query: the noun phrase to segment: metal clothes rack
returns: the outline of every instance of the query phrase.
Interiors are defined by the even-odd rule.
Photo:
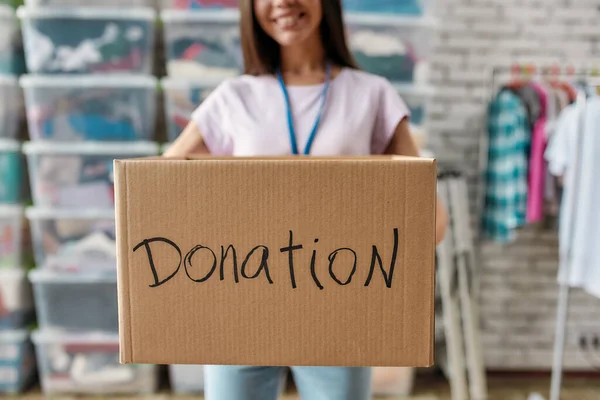
[[[559,400],[562,383],[564,352],[567,326],[570,286],[559,282],[559,292],[557,304],[555,334],[551,383],[550,392],[550,400]],[[586,70],[576,70],[572,68],[564,73],[555,67],[542,68],[540,74],[540,69],[529,67],[521,68],[526,78],[534,78],[575,79],[582,81],[589,85],[600,86],[599,72],[597,68]],[[486,127],[480,137],[480,158],[479,167],[480,179],[478,205],[478,216],[481,216],[485,205],[486,182],[485,173],[487,166],[487,155],[489,143]],[[509,72],[514,76],[519,67],[496,67],[492,69],[489,91],[491,101],[497,93],[498,75]],[[579,94],[576,103],[578,107],[582,107],[579,124],[577,155],[581,152],[583,133],[583,128],[586,99],[585,95]],[[580,157],[577,158],[574,187],[575,196],[579,194]],[[573,241],[574,216],[571,220],[569,240]],[[576,198],[573,202],[574,207],[573,212],[575,217],[577,209]],[[571,266],[568,261],[565,267],[569,270]],[[569,261],[571,255],[566,255]],[[569,249],[573,248],[571,242]]]

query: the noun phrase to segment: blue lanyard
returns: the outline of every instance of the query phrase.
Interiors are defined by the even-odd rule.
[[[326,79],[322,94],[320,107],[315,124],[310,133],[308,141],[304,150],[304,155],[309,155],[310,151],[318,130],[325,106],[327,94],[329,88],[331,72],[331,65],[328,63],[326,73]],[[298,147],[291,108],[289,97],[281,72],[278,70],[276,74],[284,96],[287,110],[287,119],[292,151],[293,155],[299,155]]]

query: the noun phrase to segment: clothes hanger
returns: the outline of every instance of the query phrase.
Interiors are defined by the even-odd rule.
[[[518,89],[525,86],[531,82],[531,76],[536,73],[536,69],[534,65],[522,66],[516,65],[512,67],[513,80],[505,86],[508,88],[513,89]]]

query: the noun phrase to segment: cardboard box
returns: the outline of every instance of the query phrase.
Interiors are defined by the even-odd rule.
[[[436,162],[430,158],[382,157],[357,158],[203,158],[186,160],[148,159],[115,161],[121,363],[317,366],[429,366],[433,365]]]

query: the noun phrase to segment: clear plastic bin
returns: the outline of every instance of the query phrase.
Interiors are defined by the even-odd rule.
[[[0,271],[6,268],[15,268],[21,266],[22,258],[22,251],[23,211],[23,207],[15,205],[4,205],[0,204]]]
[[[204,389],[204,379],[203,375],[204,371],[204,366],[200,365],[169,365],[169,376],[173,392],[177,394],[196,394],[203,393]]]
[[[98,210],[77,210],[30,208],[25,212],[30,223],[33,243],[35,260],[38,267],[58,271],[78,272],[83,271],[116,271],[115,215],[112,209]]]
[[[99,334],[65,334],[40,330],[33,333],[33,338],[36,348],[39,372],[41,380],[42,389],[45,395],[75,394],[92,395],[96,394],[107,395],[125,394],[129,395],[140,394],[151,394],[156,391],[158,384],[158,367],[153,365],[123,365],[119,363],[119,343],[117,335]]]
[[[239,6],[239,0],[170,0],[159,0],[161,7],[165,9],[233,9],[237,9]]]
[[[0,76],[0,139],[15,139],[17,132],[20,114],[21,95],[17,80],[15,77],[9,76]]]
[[[25,271],[19,268],[5,268],[0,270],[0,332],[4,330],[21,329],[25,327],[33,321],[35,317],[31,287]]]
[[[0,204],[11,204],[18,203],[21,198],[24,170],[23,159],[21,153],[21,146],[19,142],[11,139],[0,139]]]
[[[12,8],[8,5],[4,4],[0,4],[0,74],[11,74],[14,72],[17,61],[16,46],[18,39],[19,28],[18,21]]]
[[[361,14],[349,14],[345,18],[347,24],[349,45],[359,66],[368,72],[383,76],[392,81],[405,82],[413,82],[419,84],[426,84],[428,80],[429,63],[428,63],[435,25],[434,20],[427,18],[413,18],[407,17]]]
[[[349,12],[364,12],[371,13],[394,14],[399,14],[409,16],[419,16],[430,13],[433,1],[431,0],[342,0],[344,11]]]
[[[185,77],[208,79],[222,79],[239,75],[243,70],[243,62],[240,43],[239,22],[239,14],[238,10],[198,11],[176,10],[166,10],[161,14],[164,25],[165,44],[167,53],[167,75],[180,78]]]
[[[19,79],[25,95],[29,133],[32,140],[76,141],[127,141],[150,140],[154,139],[157,102],[157,79],[151,76],[121,76],[117,75],[103,76],[96,75],[74,76],[50,76],[28,75]]]
[[[192,113],[198,106],[223,80],[180,79],[166,78],[162,80],[162,84],[164,95],[164,103],[167,126],[168,139],[170,142],[174,141],[188,124]]]
[[[25,5],[35,7],[66,7],[70,6],[79,7],[106,8],[123,7],[156,7],[155,0],[25,0]]]
[[[76,143],[50,142],[37,141],[25,143],[23,149],[29,165],[30,182],[34,205],[42,207],[77,208],[110,208],[114,207],[113,168],[113,159],[124,159],[158,155],[158,144],[149,142],[117,143],[80,142]]]
[[[151,8],[82,8],[20,7],[17,12],[22,24],[26,61],[29,72],[39,74],[70,73],[78,74],[111,73],[133,73],[152,74],[153,59],[155,11]]]
[[[33,287],[38,324],[42,330],[81,332],[118,332],[117,280],[116,275],[116,270],[112,273],[62,273],[45,269],[35,269],[28,274]]]
[[[394,85],[396,88],[399,94],[410,110],[411,114],[411,124],[417,126],[421,126],[425,123],[427,107],[429,101],[435,93],[435,91],[432,87],[426,86],[421,87],[412,85],[399,83]]]
[[[0,393],[7,394],[18,394],[25,390],[32,384],[36,374],[36,362],[34,350],[27,331],[21,330],[11,331],[0,331]]]

